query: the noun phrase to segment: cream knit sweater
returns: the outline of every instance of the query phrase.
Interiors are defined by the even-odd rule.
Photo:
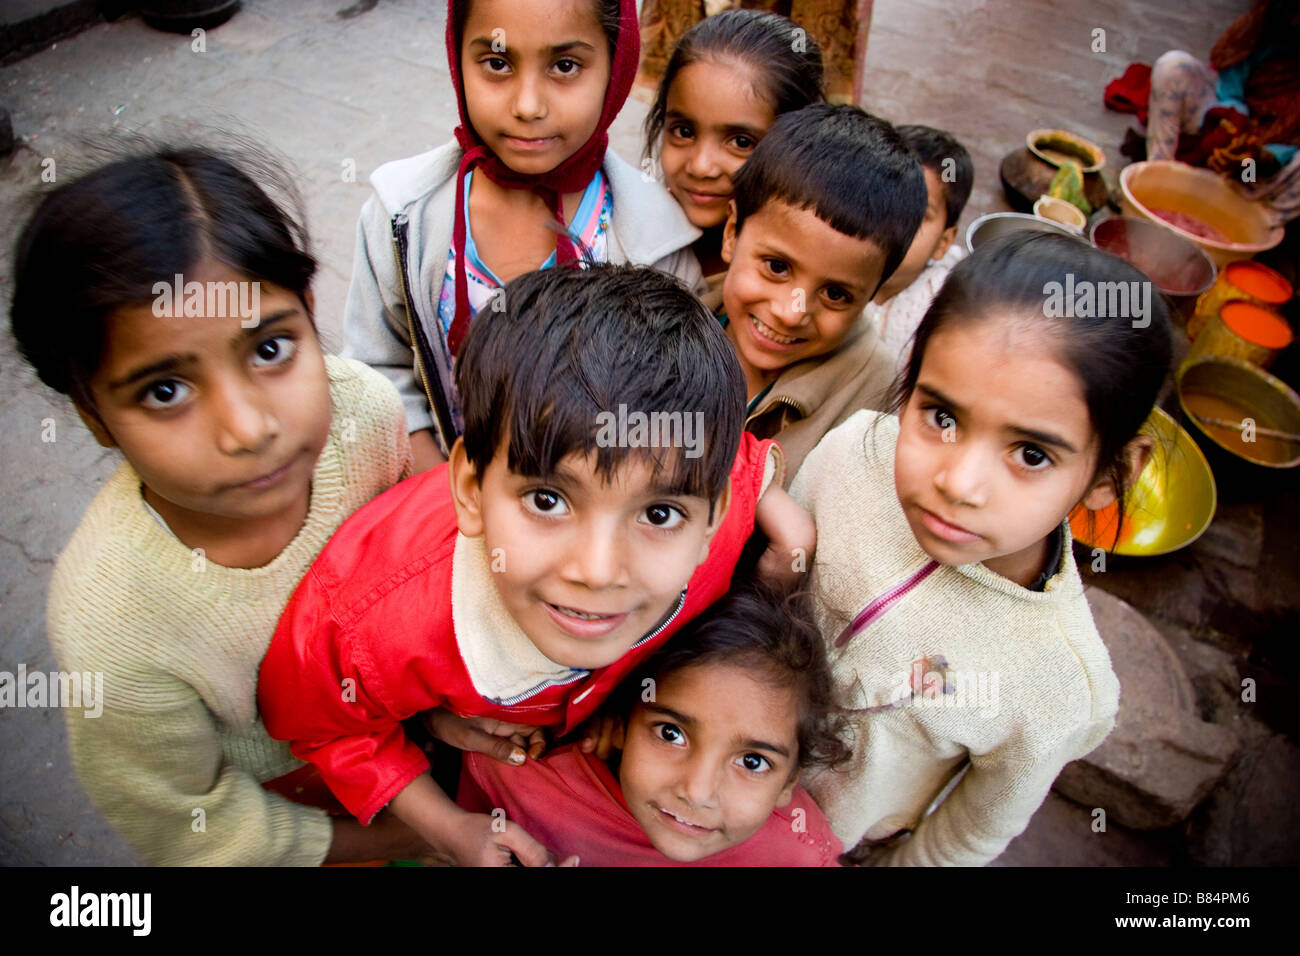
[[[878,849],[869,862],[902,865],[981,865],[995,858],[1025,828],[1064,765],[1094,749],[1113,728],[1120,689],[1085,600],[1066,525],[1060,569],[1039,593],[1025,589],[980,565],[934,566],[909,529],[895,492],[892,469],[899,421],[893,416],[863,410],[827,434],[805,461],[789,491],[815,516],[819,538],[813,578],[818,625],[826,639],[836,681],[846,705],[854,711],[854,757],[846,770],[820,773],[805,782],[847,848],[909,830],[912,837]],[[870,622],[840,643],[847,624],[876,601]],[[968,762],[965,775],[932,815],[924,816],[928,807]]]
[[[62,670],[103,673],[103,713],[96,718],[69,709],[67,724],[74,765],[93,802],[145,861],[154,864],[318,865],[325,859],[333,832],[324,811],[290,802],[259,785],[301,766],[285,743],[269,738],[255,709],[258,670],[278,618],[295,586],[335,529],[356,509],[410,472],[410,451],[402,405],[394,388],[383,376],[357,361],[326,357],[333,408],[330,437],[314,469],[310,510],[301,531],[272,562],[258,569],[230,569],[203,560],[167,531],[145,507],[138,474],[124,461],[93,501],[56,566],[47,611],[49,636]]]

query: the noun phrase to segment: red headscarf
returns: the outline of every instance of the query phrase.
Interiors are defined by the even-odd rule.
[[[512,170],[484,145],[469,120],[460,66],[460,50],[455,31],[455,10],[458,0],[448,0],[446,39],[450,76],[457,93],[460,124],[453,133],[465,152],[457,173],[453,244],[456,260],[455,287],[455,317],[448,335],[449,350],[455,356],[467,331],[471,317],[464,257],[466,222],[464,177],[477,165],[491,181],[504,188],[532,190],[542,198],[560,226],[557,237],[556,252],[558,262],[574,261],[578,256],[564,225],[561,195],[586,188],[602,165],[608,142],[607,130],[625,103],[636,75],[640,51],[639,28],[634,0],[621,0],[619,28],[611,65],[611,73],[601,114],[593,134],[580,149],[554,169],[540,175],[523,175]]]

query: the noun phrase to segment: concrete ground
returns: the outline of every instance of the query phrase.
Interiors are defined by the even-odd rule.
[[[357,214],[368,193],[367,176],[381,161],[406,156],[447,140],[456,118],[442,43],[444,8],[427,0],[384,0],[365,13],[341,0],[245,0],[243,11],[206,36],[206,51],[196,53],[189,38],[153,32],[134,19],[102,24],[0,71],[0,97],[25,145],[0,171],[0,222],[13,223],[9,243],[51,158],[61,178],[94,163],[98,156],[83,140],[115,133],[188,134],[210,127],[242,133],[283,153],[296,169],[321,265],[315,291],[325,344],[337,348]],[[867,58],[863,105],[896,122],[924,122],[948,129],[967,145],[976,160],[977,184],[962,225],[984,212],[1004,209],[997,173],[997,161],[1034,127],[1064,125],[1105,145],[1111,162],[1130,118],[1103,110],[1101,88],[1135,58],[1149,63],[1166,48],[1181,47],[1203,57],[1226,23],[1249,6],[1248,0],[1192,0],[1166,3],[1107,0],[1065,8],[1048,0],[876,0]],[[95,445],[65,401],[37,384],[6,336],[0,337],[0,432],[5,436],[0,515],[0,671],[54,669],[42,624],[52,564],[117,457]],[[133,856],[89,804],[70,767],[62,714],[53,709],[0,709],[0,863],[48,865],[126,864]],[[1074,837],[1082,810],[1054,795],[1003,863],[1161,863],[1184,859],[1166,848],[1168,836],[1131,835],[1083,845]],[[613,145],[625,158],[639,157],[644,104],[632,99],[614,126]],[[12,292],[8,248],[0,265],[0,297],[7,302]],[[1092,52],[1097,28],[1105,31],[1105,52]],[[55,441],[42,440],[52,419]]]

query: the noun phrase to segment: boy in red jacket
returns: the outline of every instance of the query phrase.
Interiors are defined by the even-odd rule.
[[[455,365],[466,428],[445,464],[401,483],[366,505],[341,526],[303,579],[283,614],[261,668],[258,699],[266,729],[314,765],[345,808],[366,824],[385,806],[457,864],[546,864],[551,855],[516,824],[461,810],[432,781],[425,751],[405,737],[401,721],[429,709],[569,732],[586,720],[625,674],[728,589],[733,569],[756,523],[770,539],[758,568],[769,579],[788,582],[807,566],[816,536],[810,518],[782,489],[780,447],[742,434],[745,384],[727,338],[705,308],[675,280],[648,268],[606,266],[538,271],[519,277],[472,324]]]

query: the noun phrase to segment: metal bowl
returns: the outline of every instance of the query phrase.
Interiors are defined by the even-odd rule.
[[[1206,356],[1189,359],[1178,369],[1177,381],[1179,402],[1184,414],[1209,441],[1240,459],[1266,468],[1283,469],[1300,466],[1300,441],[1257,434],[1249,441],[1244,430],[1208,424],[1201,419],[1206,416],[1236,423],[1252,422],[1254,428],[1272,429],[1292,434],[1300,434],[1300,396],[1282,381],[1254,365],[1241,359],[1221,356]]]
[[[1090,238],[1096,247],[1119,256],[1147,275],[1160,291],[1172,297],[1181,306],[1194,307],[1195,299],[1213,285],[1218,272],[1209,256],[1194,243],[1150,221],[1123,216],[1116,216],[1099,220],[1091,227]]]
[[[1198,245],[1220,269],[1234,260],[1247,258],[1278,245],[1284,236],[1284,228],[1274,224],[1265,206],[1239,196],[1227,182],[1216,173],[1175,161],[1161,160],[1132,163],[1119,174],[1124,215],[1149,220]],[[1152,209],[1162,209],[1189,215],[1214,228],[1229,239],[1226,243],[1195,235],[1155,215]]]
[[[1079,506],[1070,514],[1072,536],[1091,548],[1102,548],[1115,554],[1135,556],[1155,556],[1175,551],[1195,541],[1211,524],[1217,505],[1216,483],[1207,460],[1190,434],[1167,413],[1156,407],[1141,430],[1156,439],[1151,458],[1138,479],[1128,491],[1119,543],[1115,543],[1116,506],[1093,513]]]
[[[1029,214],[1009,212],[1002,212],[982,216],[971,223],[966,234],[966,243],[968,252],[973,252],[982,244],[992,239],[1017,232],[1026,231],[1055,233],[1081,239],[1078,235],[1060,224]]]

